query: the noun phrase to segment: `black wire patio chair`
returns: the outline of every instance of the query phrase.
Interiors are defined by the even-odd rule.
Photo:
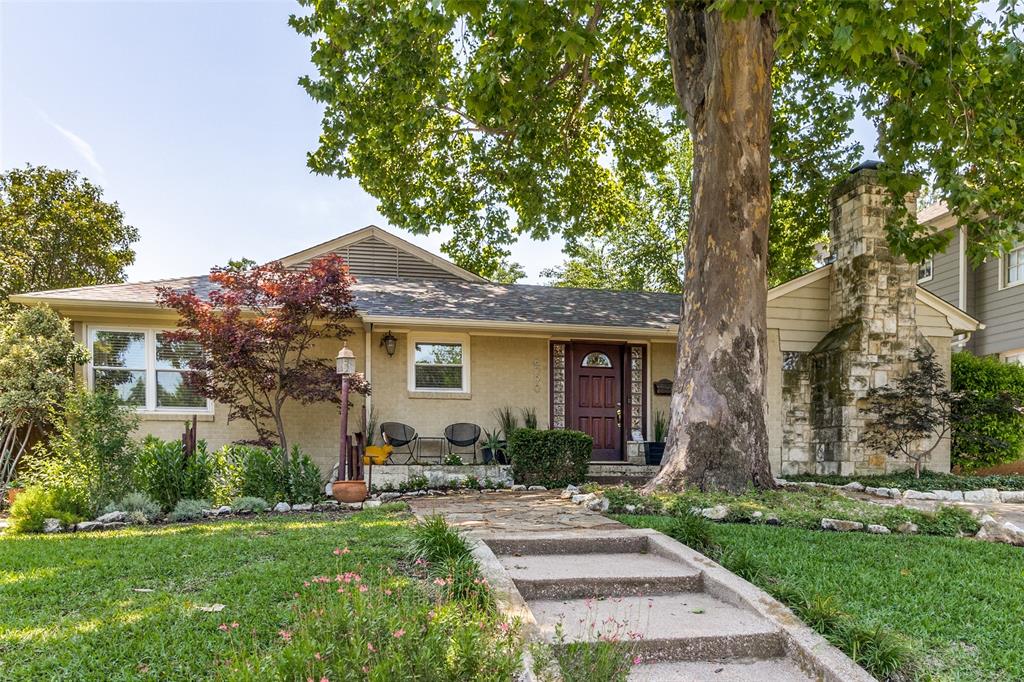
[[[384,463],[398,464],[392,459],[399,448],[407,448],[407,456],[406,464],[417,461],[416,448],[419,438],[415,429],[408,425],[397,422],[383,422],[380,428],[385,443],[392,446],[393,450],[388,456]]]
[[[477,461],[477,448],[481,433],[481,429],[478,425],[470,423],[455,423],[447,426],[444,430],[445,439],[448,445],[449,453],[454,453],[453,447],[457,447],[461,448],[472,447],[473,464]]]

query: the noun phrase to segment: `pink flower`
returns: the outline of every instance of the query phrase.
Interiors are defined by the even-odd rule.
[[[633,665],[639,665],[642,661],[642,657],[639,655],[635,655],[632,661]]]
[[[320,682],[330,682],[328,678],[326,676],[322,676]]]
[[[506,622],[502,622],[498,625],[502,633],[506,634],[508,633],[510,629],[510,625]]]
[[[443,586],[446,584],[446,580],[442,578],[435,578],[433,582],[434,584],[439,586]]]
[[[322,655],[318,652],[317,651],[314,655],[315,660],[319,661],[322,660]]]
[[[232,622],[231,624],[231,628],[234,629],[238,628],[239,627],[239,623],[237,622]]]
[[[292,636],[292,632],[282,629],[278,633],[281,638],[284,642],[290,642]]]
[[[374,654],[377,650],[372,643],[373,642],[368,642],[367,645],[368,651]]]
[[[229,627],[227,624],[223,623],[218,626],[218,629],[224,632],[228,631]]]
[[[426,565],[427,562],[425,561],[421,558],[417,558],[414,563],[416,564],[414,565]]]
[[[384,589],[384,594],[388,596],[392,595],[392,590],[390,589]]]
[[[360,585],[359,588],[358,587],[360,593],[366,592],[368,589],[366,585]]]
[[[398,639],[404,636],[406,632],[404,629],[400,628],[392,632],[392,636],[396,639]]]

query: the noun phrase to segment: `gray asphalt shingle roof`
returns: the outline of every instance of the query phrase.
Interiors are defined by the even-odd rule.
[[[363,276],[353,288],[357,309],[363,314],[372,317],[391,317],[600,326],[661,330],[678,323],[680,299],[676,294],[567,288],[533,285],[508,285],[450,280],[404,280]],[[207,295],[213,287],[206,275],[145,282],[107,285],[31,293],[22,296],[36,300],[61,299],[66,301],[134,303],[144,305],[156,304],[158,287],[193,288],[201,295]]]

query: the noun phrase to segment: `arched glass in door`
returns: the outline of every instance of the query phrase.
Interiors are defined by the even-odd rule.
[[[589,367],[610,368],[612,367],[612,363],[608,355],[602,352],[594,351],[586,355],[581,362],[581,367]]]

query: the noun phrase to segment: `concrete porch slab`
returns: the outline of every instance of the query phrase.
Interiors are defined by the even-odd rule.
[[[756,660],[745,662],[661,662],[636,666],[631,670],[628,678],[629,682],[662,682],[668,680],[676,682],[814,682],[815,678],[784,658],[772,660]]]

